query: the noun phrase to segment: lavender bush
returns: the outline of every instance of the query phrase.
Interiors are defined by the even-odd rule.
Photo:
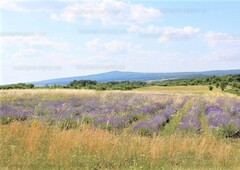
[[[181,120],[178,127],[181,130],[193,132],[200,132],[201,128],[201,123],[199,117],[201,113],[201,109],[199,103],[200,102],[196,100],[193,105],[189,108]]]
[[[154,135],[153,134],[158,132],[161,127],[165,125],[169,119],[169,118],[177,111],[172,108],[173,107],[169,107],[162,110],[155,115],[149,119],[147,120],[141,121],[137,123],[133,126],[133,131],[141,135],[150,136]]]
[[[27,96],[25,97],[2,100],[0,104],[0,116],[1,124],[8,124],[14,121],[30,121],[34,119],[46,122],[50,125],[56,125],[64,129],[69,129],[76,128],[86,123],[94,127],[112,130],[119,130],[125,128],[131,129],[134,133],[138,133],[142,135],[152,136],[155,132],[157,134],[166,123],[171,123],[171,118],[176,115],[177,111],[186,106],[186,103],[194,96],[167,94],[150,94],[128,93],[109,93],[102,96],[90,96],[80,97],[58,96],[48,98],[48,96]],[[240,129],[240,101],[235,98],[225,98],[221,97],[217,98],[212,97],[204,98],[203,96],[203,105],[207,122],[210,129],[221,129],[219,131],[226,136],[238,136]],[[199,100],[195,97],[195,102],[187,109],[179,123],[178,129],[183,130],[192,131],[198,133],[201,129],[201,124],[198,116],[201,114],[201,108]]]

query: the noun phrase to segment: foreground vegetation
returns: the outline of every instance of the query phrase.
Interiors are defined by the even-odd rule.
[[[239,118],[240,112],[239,97],[225,94],[220,90],[211,92],[205,89],[194,86],[185,94],[181,93],[181,89],[176,89],[170,93],[173,87],[158,87],[154,92],[149,89],[129,92],[119,92],[84,90],[58,89],[16,90],[0,91],[0,97],[1,106],[0,113],[1,117],[0,132],[0,168],[17,169],[99,169],[240,169],[240,143],[236,129],[222,125],[240,123]],[[168,121],[164,115],[170,115]],[[216,116],[223,119],[211,119]]]
[[[1,136],[0,147],[1,167],[11,169],[59,169],[115,169],[238,169],[240,166],[239,162],[240,158],[240,144],[239,140],[233,139],[221,139],[210,136],[198,135],[189,135],[173,134],[165,137],[157,136],[150,138],[132,135],[126,132],[119,134],[112,133],[101,129],[94,129],[85,124],[77,129],[67,130],[62,130],[58,127],[50,126],[43,122],[35,121],[26,123],[14,122],[9,125],[0,125]]]

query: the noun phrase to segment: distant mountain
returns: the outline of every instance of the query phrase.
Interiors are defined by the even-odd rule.
[[[197,72],[183,72],[163,73],[148,73],[130,72],[126,72],[114,71],[103,73],[84,76],[73,77],[63,78],[53,79],[36,82],[33,82],[33,84],[40,86],[48,84],[49,85],[57,84],[64,85],[69,84],[71,81],[76,80],[95,80],[99,82],[121,81],[144,81],[155,80],[174,79],[193,78],[209,76],[216,75],[240,74],[240,69],[236,70],[217,70],[213,71]]]

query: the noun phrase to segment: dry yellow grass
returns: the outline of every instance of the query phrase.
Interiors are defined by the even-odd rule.
[[[221,90],[219,89],[214,88],[214,90],[213,91],[209,91],[208,86],[149,86],[151,87],[146,87],[134,90],[136,91],[140,91],[155,92],[174,93],[221,93]]]
[[[2,96],[0,100],[4,100],[4,96],[10,98],[17,98],[22,97],[22,98],[26,97],[27,98],[38,95],[41,96],[53,97],[58,96],[66,97],[69,96],[73,97],[76,96],[81,97],[94,96],[101,97],[103,98],[109,94],[114,93],[116,94],[131,93],[162,94],[172,94],[176,95],[177,94],[182,95],[180,94],[195,95],[213,96],[217,97],[220,96],[229,97],[233,97],[240,98],[240,96],[234,95],[235,94],[226,93],[216,88],[215,87],[213,91],[209,91],[208,86],[155,86],[149,86],[151,87],[146,87],[137,89],[130,91],[103,91],[87,90],[81,89],[83,90],[71,89],[26,89],[4,90],[0,90],[0,96]]]
[[[33,121],[32,123],[25,123],[15,122],[6,126],[1,125],[1,158],[2,160],[1,167],[16,168],[16,162],[19,167],[23,167],[34,166],[31,164],[38,164],[38,158],[46,162],[43,164],[56,165],[60,164],[64,167],[73,166],[72,161],[74,160],[80,162],[91,157],[94,165],[94,157],[102,158],[102,164],[114,160],[113,167],[118,168],[125,163],[127,168],[127,162],[133,158],[137,161],[147,161],[151,164],[145,166],[158,166],[165,163],[166,166],[181,167],[187,167],[188,164],[196,168],[204,167],[212,168],[228,166],[232,168],[240,167],[239,161],[240,159],[240,147],[238,141],[230,141],[207,136],[195,135],[197,136],[183,136],[176,134],[164,137],[158,136],[151,138],[136,136],[125,133],[119,134],[114,134],[104,130],[98,129],[94,129],[86,125],[78,129],[63,131],[56,127],[51,127],[40,122]],[[82,163],[81,166],[89,166]]]

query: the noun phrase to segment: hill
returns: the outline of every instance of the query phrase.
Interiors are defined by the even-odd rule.
[[[40,86],[48,84],[49,85],[57,84],[61,85],[65,85],[70,83],[71,81],[76,80],[96,80],[97,82],[101,82],[122,81],[144,81],[155,80],[176,79],[180,79],[204,77],[214,75],[225,75],[236,74],[240,74],[240,69],[236,70],[217,70],[213,71],[197,72],[183,72],[163,73],[148,73],[132,72],[128,72],[114,71],[103,73],[84,76],[80,76],[64,78],[61,78],[46,80],[35,82],[32,83],[35,85]]]

